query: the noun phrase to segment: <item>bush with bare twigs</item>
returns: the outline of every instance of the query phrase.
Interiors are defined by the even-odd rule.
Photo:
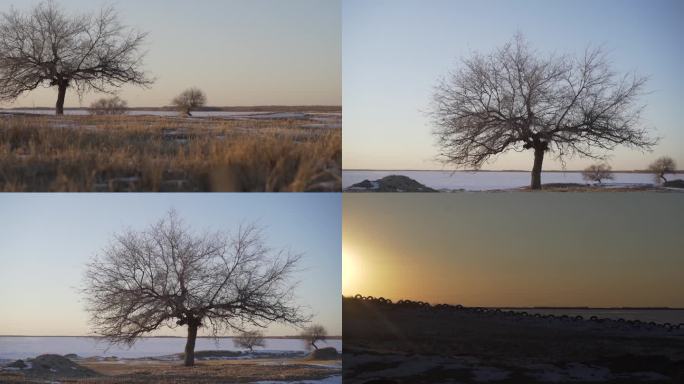
[[[117,96],[109,98],[101,98],[94,102],[90,105],[89,112],[94,115],[122,115],[126,113],[127,106],[127,102]]]
[[[611,167],[608,164],[603,163],[599,164],[595,164],[591,165],[583,170],[582,175],[583,179],[587,181],[594,182],[601,184],[603,180],[613,180],[614,178]]]
[[[655,179],[656,183],[667,182],[665,174],[672,173],[676,172],[676,166],[675,162],[670,156],[664,156],[659,158],[649,165],[649,171],[654,174]]]

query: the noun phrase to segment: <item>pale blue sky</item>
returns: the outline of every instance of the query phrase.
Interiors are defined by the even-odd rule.
[[[88,259],[106,246],[114,234],[126,228],[143,229],[165,215],[173,206],[185,221],[196,230],[234,230],[240,223],[256,220],[264,227],[269,246],[289,248],[304,255],[297,278],[301,282],[296,293],[300,304],[309,306],[315,321],[324,325],[332,336],[341,334],[341,198],[339,194],[79,194],[5,194],[0,195],[0,305],[3,314],[0,318],[0,334],[65,335],[83,335],[88,333],[87,316],[77,289],[81,285],[84,266]],[[269,335],[291,335],[299,332],[291,327],[277,325],[266,330]],[[166,330],[159,334],[184,334],[185,328],[175,332]]]
[[[643,169],[655,158],[666,154],[674,157],[680,168],[684,166],[684,84],[682,72],[684,57],[684,2],[675,0],[544,1],[540,0],[509,1],[499,0],[471,1],[443,0],[344,0],[343,5],[343,143],[344,147],[343,162],[345,169],[441,169],[441,165],[433,160],[437,153],[428,119],[422,111],[427,111],[432,90],[438,78],[456,66],[461,58],[475,51],[488,52],[508,41],[517,31],[521,31],[534,47],[543,52],[581,53],[588,44],[603,45],[608,49],[615,68],[620,71],[635,71],[652,77],[647,89],[653,92],[642,100],[649,105],[644,115],[644,124],[656,128],[654,134],[663,138],[652,154],[626,149],[615,150],[610,161],[614,169]],[[532,155],[526,152],[506,154],[484,169],[531,169]],[[582,168],[593,161],[573,159],[566,164],[568,169]],[[561,163],[546,158],[545,169],[561,169]]]
[[[89,12],[99,10],[102,5],[112,5],[117,9],[123,24],[149,32],[146,47],[148,51],[145,68],[158,80],[150,90],[133,87],[124,87],[120,96],[128,101],[130,106],[157,106],[168,105],[173,97],[187,87],[198,86],[206,92],[209,105],[221,106],[236,105],[299,105],[308,104],[339,105],[341,101],[340,51],[341,21],[339,0],[198,0],[194,1],[180,0],[54,0],[69,12]],[[55,106],[56,92],[52,89],[41,89],[30,93],[13,104],[0,104],[0,107],[17,106]],[[39,2],[35,0],[0,0],[0,11],[9,10],[11,5],[20,10],[27,10]],[[66,106],[79,106],[79,100],[74,91],[67,94]],[[81,104],[85,106],[102,95],[88,94]]]

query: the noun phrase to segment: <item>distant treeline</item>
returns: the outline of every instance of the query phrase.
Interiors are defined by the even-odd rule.
[[[535,307],[498,307],[504,309],[512,309],[516,310],[521,309],[531,309],[538,310],[536,309],[549,310],[684,310],[684,308],[660,307],[590,307],[584,306],[564,307],[533,306]]]
[[[342,171],[367,172],[438,172],[461,173],[471,173],[476,172],[480,173],[493,172],[520,172],[529,173],[529,170],[517,170],[513,169],[493,170],[486,170],[482,169],[478,170],[474,169],[449,170],[439,169],[422,170],[420,169],[404,169],[400,170],[394,169],[352,169],[346,168]],[[647,169],[641,170],[611,170],[612,173],[651,173],[653,172]],[[582,170],[543,170],[542,173],[580,173],[585,172]],[[668,174],[675,174],[684,173],[684,170],[677,170],[672,172],[668,172]]]
[[[102,338],[101,336],[84,335],[66,335],[68,336],[60,335],[0,335],[0,337],[70,337]],[[302,339],[302,336],[265,336],[266,339]],[[187,336],[141,336],[140,339],[153,338],[178,338],[185,339]],[[326,336],[326,340],[341,340],[343,336]],[[197,336],[198,339],[214,339],[214,336]],[[228,336],[217,336],[217,338],[233,338],[238,336],[226,335]]]
[[[341,113],[343,107],[339,106],[315,105],[294,106],[282,105],[266,105],[264,106],[208,106],[193,108],[193,111],[242,112],[308,112],[331,113]],[[133,107],[125,108],[128,110],[158,111],[174,111],[178,109],[173,106],[165,106],[161,107]],[[15,107],[13,108],[2,108],[5,110],[53,110],[55,107]],[[65,108],[65,110],[87,110],[90,108],[84,107],[79,107],[75,108]]]

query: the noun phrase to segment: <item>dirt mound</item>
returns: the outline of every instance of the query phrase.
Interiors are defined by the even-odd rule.
[[[315,350],[308,355],[307,358],[313,360],[331,360],[340,358],[340,355],[335,348],[331,347],[325,347],[327,348],[322,348]]]
[[[411,178],[401,175],[390,175],[374,181],[366,180],[353,185],[345,189],[345,191],[354,192],[437,192],[439,191],[426,186]]]
[[[667,181],[663,183],[664,188],[665,187],[676,188],[684,188],[684,180],[680,179],[676,179],[676,180]]]
[[[74,362],[65,357],[54,354],[45,354],[37,357],[29,361],[29,365],[21,371],[28,377],[54,378],[78,378],[97,377],[97,373]]]
[[[27,365],[23,360],[19,359],[7,365],[7,367],[12,368],[14,368],[23,369],[27,367]]]

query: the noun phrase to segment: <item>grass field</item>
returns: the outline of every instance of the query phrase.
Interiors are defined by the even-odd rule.
[[[341,129],[311,127],[311,120],[305,117],[266,119],[179,118],[147,115],[141,116],[41,116],[9,114],[0,116],[0,191],[153,191],[339,191],[341,187]]]
[[[207,384],[228,383],[239,383],[261,381],[298,382],[304,380],[321,380],[341,373],[341,360],[270,359],[256,359],[254,360],[218,360],[197,362],[194,367],[184,367],[180,362],[158,361],[146,360],[122,362],[94,361],[80,362],[80,365],[95,372],[96,376],[79,378],[75,377],[67,378],[27,377],[19,372],[0,372],[0,383],[41,383],[58,381],[64,383],[174,383],[178,384],[193,383]]]

